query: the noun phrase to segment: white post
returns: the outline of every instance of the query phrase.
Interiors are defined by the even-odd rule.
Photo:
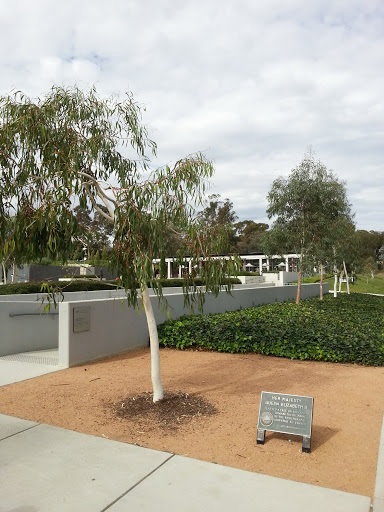
[[[192,273],[192,261],[190,258],[189,263],[189,275],[193,274]]]
[[[261,276],[262,273],[262,258],[259,258],[259,272]]]
[[[343,259],[344,272],[345,272],[347,287],[347,292],[349,296],[350,293],[349,282],[349,278],[348,273],[346,267],[345,261]]]
[[[167,264],[167,275],[168,279],[171,279],[172,275],[171,270],[171,261],[168,261]]]
[[[288,257],[285,258],[286,272],[289,272],[289,261]]]
[[[178,274],[179,280],[182,276],[182,268],[180,264],[178,271]]]

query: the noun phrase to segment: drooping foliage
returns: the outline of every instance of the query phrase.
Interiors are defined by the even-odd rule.
[[[207,182],[213,173],[213,164],[200,153],[179,160],[172,166],[151,171],[150,159],[156,156],[156,144],[150,139],[142,118],[144,109],[128,93],[122,101],[115,97],[101,99],[94,88],[85,92],[76,87],[68,88],[54,87],[44,98],[33,100],[20,92],[0,98],[0,210],[1,253],[8,253],[14,246],[26,261],[46,256],[65,261],[73,252],[74,244],[85,230],[74,213],[75,204],[99,215],[112,224],[114,241],[110,262],[119,272],[130,303],[137,302],[137,284],[143,289],[150,283],[161,296],[161,287],[155,279],[152,259],[162,257],[166,250],[165,231],[170,227],[181,236],[177,256],[181,263],[187,255],[193,258],[193,267],[206,282],[208,288],[217,293],[229,266],[235,274],[236,263],[231,259],[225,265],[215,257],[226,243],[226,233],[204,225],[196,219],[191,204],[201,205]],[[14,229],[5,237],[6,220],[10,218],[14,219]],[[193,276],[188,274],[185,281],[187,288]]]

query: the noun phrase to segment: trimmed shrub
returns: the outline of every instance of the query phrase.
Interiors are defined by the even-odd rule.
[[[108,290],[113,290],[113,286],[110,284],[116,285],[116,281],[97,281],[93,280],[79,280],[68,282],[49,282],[50,286],[60,288],[64,292]],[[17,283],[0,286],[0,295],[25,294],[41,293],[42,282],[34,282],[32,283]]]
[[[192,348],[202,348],[221,352],[238,353],[250,352],[294,359],[327,361],[380,366],[384,365],[384,297],[356,294],[350,295],[342,294],[337,298],[327,295],[322,302],[317,298],[307,299],[297,305],[293,302],[271,304],[222,314],[186,316],[174,321],[169,321],[159,326],[159,337],[161,346],[183,349]]]
[[[303,278],[302,282],[305,283],[319,283],[321,279],[321,277],[320,275],[316,275],[316,276],[307,277]],[[333,274],[324,274],[323,277],[323,282],[324,282],[328,279],[332,278],[333,276]],[[295,282],[297,282],[296,280]]]
[[[162,287],[182,287],[184,282],[183,279],[161,279],[157,281],[159,281]],[[227,278],[223,280],[222,285],[229,284],[227,283],[236,284],[241,284],[240,280],[236,278]],[[202,286],[203,284],[202,279],[198,278],[194,278],[193,283],[197,286]]]
[[[91,276],[84,278],[84,276],[74,276],[75,280],[68,282],[50,282],[49,284],[53,287],[57,287],[61,289],[65,292],[107,290],[113,290],[120,282],[116,280],[109,281],[105,280],[104,281],[96,280],[95,277]],[[0,286],[0,295],[25,294],[40,293],[43,282],[14,283]],[[160,281],[160,283],[163,288],[170,287],[182,287],[183,283],[183,279],[175,279],[169,280],[165,279]],[[227,279],[222,283],[230,282],[234,284],[238,284],[241,282],[237,279]],[[195,279],[196,286],[201,286],[202,282],[201,279]]]

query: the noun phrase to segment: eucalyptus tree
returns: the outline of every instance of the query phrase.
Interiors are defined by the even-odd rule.
[[[191,155],[177,161],[173,167],[168,166],[151,171],[150,158],[156,156],[156,144],[149,138],[146,126],[142,122],[143,109],[129,93],[122,101],[115,97],[101,99],[94,88],[84,93],[78,87],[66,88],[54,87],[44,98],[33,100],[20,93],[0,98],[0,234],[5,234],[4,222],[9,211],[13,210],[15,229],[4,241],[2,251],[6,252],[12,246],[16,246],[29,257],[39,257],[42,250],[48,251],[52,257],[68,258],[72,252],[73,241],[82,230],[73,213],[74,203],[97,213],[113,225],[114,237],[111,265],[118,271],[130,305],[136,305],[140,299],[145,310],[150,336],[153,401],[163,399],[157,329],[148,290],[149,286],[153,288],[159,299],[163,298],[161,285],[155,277],[152,261],[163,254],[166,241],[162,235],[169,226],[183,234],[179,257],[187,253],[194,265],[203,258],[200,271],[207,290],[217,294],[221,288],[227,270],[215,256],[226,243],[225,232],[221,231],[216,236],[198,222],[191,204],[202,204],[206,183],[213,173],[212,163],[201,154]],[[193,286],[190,276],[185,276],[184,288],[186,301],[197,299],[201,305],[205,298],[201,290]],[[230,260],[227,265],[236,268],[237,262]],[[99,208],[98,201],[106,207]]]
[[[102,251],[110,248],[110,239],[113,235],[113,224],[111,223],[96,210],[92,219],[89,209],[85,209],[77,205],[74,209],[74,213],[79,227],[82,228],[82,234],[77,236],[74,253],[79,254],[80,253],[90,259],[91,255],[91,251]],[[98,210],[103,210],[105,214],[108,212],[105,206],[98,203]],[[82,253],[85,249],[86,254]]]
[[[349,294],[349,283],[348,272],[355,268],[358,258],[358,238],[354,222],[352,217],[347,215],[336,218],[327,225],[323,231],[322,236],[317,238],[315,242],[313,254],[312,263],[316,268],[320,268],[321,279],[320,282],[320,297],[322,300],[322,290],[324,267],[328,269],[328,273],[334,273],[335,277],[334,284],[334,296],[337,296],[337,281],[339,276],[340,287],[342,278],[345,273],[347,284],[347,290]]]
[[[341,181],[319,161],[315,161],[314,156],[310,153],[305,155],[301,163],[293,169],[288,177],[281,177],[275,180],[268,195],[269,206],[267,212],[269,217],[274,219],[272,227],[268,234],[267,241],[275,249],[280,248],[280,254],[285,250],[295,251],[299,256],[299,275],[296,302],[300,301],[301,282],[304,266],[312,261],[315,255],[320,253],[323,248],[319,242],[325,237],[329,237],[332,232],[332,227],[339,218],[351,219],[351,210],[347,198],[345,184]]]
[[[263,251],[262,242],[264,236],[269,227],[268,224],[262,223],[256,223],[251,220],[245,220],[238,222],[234,225],[236,230],[237,236],[237,242],[236,246],[239,254],[252,254],[257,253]]]
[[[233,203],[227,198],[223,201],[219,194],[208,195],[209,203],[203,210],[198,213],[198,219],[207,229],[215,228],[225,230],[228,235],[228,242],[227,247],[224,248],[224,253],[229,254],[234,251],[236,242],[235,237],[235,229],[234,224],[238,217],[233,209]]]

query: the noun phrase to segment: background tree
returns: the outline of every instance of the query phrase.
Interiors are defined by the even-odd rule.
[[[360,269],[364,269],[367,273],[367,269],[371,269],[373,272],[377,271],[377,267],[376,263],[380,261],[380,250],[384,243],[384,232],[371,231],[361,230],[357,231],[359,258],[358,265]]]
[[[338,275],[340,283],[344,273],[347,280],[347,289],[349,294],[349,281],[348,274],[354,272],[358,256],[358,249],[357,236],[354,222],[351,217],[342,215],[332,220],[325,225],[321,236],[315,240],[314,247],[310,264],[311,268],[320,269],[320,298],[322,301],[323,295],[322,290],[324,273],[324,269],[329,273],[335,273],[334,292],[335,297],[337,293],[336,287]]]
[[[94,213],[94,217],[91,224],[90,228],[93,234],[93,247],[97,250],[102,252],[111,248],[111,242],[113,238],[113,224],[100,212],[104,212],[104,214],[108,214],[107,208],[103,205],[97,204],[98,209]]]
[[[375,259],[371,256],[372,257],[365,258],[364,260],[360,260],[359,265],[359,271],[366,279],[367,284],[369,278],[373,279],[374,275],[377,270],[377,263]]]
[[[198,213],[198,220],[205,229],[213,229],[220,230],[227,233],[227,245],[222,248],[222,254],[229,254],[234,252],[236,247],[236,232],[234,224],[237,219],[237,216],[233,209],[233,204],[227,197],[223,202],[221,199],[219,194],[208,195],[209,203],[203,210]]]
[[[79,248],[83,253],[83,257],[86,256],[89,261],[91,258],[91,252],[100,251],[111,248],[111,240],[113,236],[113,224],[111,223],[102,215],[96,210],[92,217],[90,208],[83,208],[78,205],[73,209],[78,225],[78,233],[74,242],[74,255],[79,255]],[[104,205],[97,203],[98,210],[102,210],[107,215],[108,211]],[[75,257],[74,259],[79,259]]]
[[[78,205],[74,208],[73,212],[78,224],[78,230],[74,242],[74,259],[78,259],[79,254],[81,254],[80,259],[83,260],[84,258],[91,259],[91,254],[93,245],[92,240],[92,233],[90,227],[92,223],[91,213],[89,208],[83,208]]]
[[[384,245],[380,247],[379,252],[378,261],[379,259],[379,266],[380,270],[383,270],[384,260]]]
[[[263,247],[262,242],[263,236],[269,227],[268,224],[262,223],[257,223],[251,220],[239,221],[234,225],[236,232],[236,246],[238,254],[254,254],[263,252]]]
[[[161,256],[166,249],[163,234],[167,226],[172,225],[178,233],[183,233],[182,248],[191,255],[193,264],[199,264],[203,257],[200,273],[208,291],[219,294],[227,269],[215,256],[227,244],[226,233],[195,219],[195,213],[189,203],[201,205],[205,190],[205,180],[213,175],[213,164],[200,154],[181,159],[173,166],[151,171],[149,167],[149,155],[156,155],[156,145],[148,136],[146,128],[141,121],[142,109],[129,94],[121,101],[116,98],[100,99],[94,88],[85,93],[76,87],[66,89],[54,86],[46,97],[33,101],[22,93],[0,98],[0,234],[5,236],[5,225],[9,210],[14,209],[15,225],[11,233],[2,238],[1,253],[6,254],[14,245],[29,258],[38,257],[47,250],[52,258],[66,260],[73,252],[73,242],[82,230],[73,212],[74,201],[82,208],[97,212],[114,227],[114,239],[111,263],[118,271],[127,294],[127,303],[135,306],[140,297],[145,310],[149,330],[151,351],[151,374],[155,401],[163,399],[157,329],[148,291],[148,284],[162,297],[161,284],[155,278],[152,260]],[[205,300],[203,292],[195,287],[187,274],[184,283],[184,292],[192,289],[192,293],[185,295],[186,301],[193,299]],[[232,276],[236,273],[237,261],[228,261]],[[98,202],[102,203],[106,209],[99,208]]]
[[[274,222],[266,240],[265,246],[268,251],[280,249],[275,253],[280,254],[289,251],[295,251],[299,256],[299,271],[298,286],[296,302],[299,303],[303,270],[306,264],[310,263],[319,248],[318,241],[325,236],[330,236],[332,224],[339,218],[351,219],[350,205],[347,200],[345,184],[341,182],[319,161],[315,161],[313,156],[310,152],[297,167],[292,170],[288,178],[282,177],[275,180],[268,195],[269,206],[267,210],[269,218],[274,218]]]

